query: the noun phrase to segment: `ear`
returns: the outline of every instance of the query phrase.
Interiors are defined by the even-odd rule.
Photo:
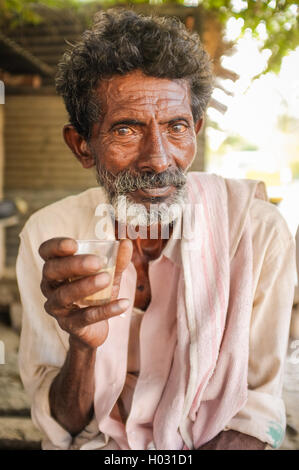
[[[86,140],[82,137],[72,125],[68,124],[63,127],[63,133],[64,139],[66,143],[76,157],[80,162],[83,168],[92,168],[95,164],[94,158],[92,156],[88,145]]]
[[[198,119],[195,123],[195,126],[194,124],[196,134],[198,134],[202,127],[203,123],[203,118]]]

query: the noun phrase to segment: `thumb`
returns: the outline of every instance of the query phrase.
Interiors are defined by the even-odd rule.
[[[118,294],[123,271],[126,269],[132,257],[133,251],[133,246],[132,241],[128,239],[125,239],[120,241],[118,253],[115,270],[113,286],[112,291],[112,295],[111,299],[113,300],[117,298]]]

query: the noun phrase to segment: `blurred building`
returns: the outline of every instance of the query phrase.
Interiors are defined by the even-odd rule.
[[[1,66],[0,70],[1,90],[0,119],[0,278],[6,275],[6,262],[7,244],[5,240],[5,231],[11,230],[8,227],[17,227],[20,221],[17,215],[17,211],[16,204],[11,200],[3,200],[7,195],[5,189],[5,168],[7,164],[7,144],[6,146],[8,108],[6,104],[6,95],[10,88],[16,89],[23,86],[28,90],[32,90],[40,85],[42,75],[43,76],[51,75],[51,69],[44,63],[36,58],[36,57],[2,33],[0,33],[0,58]],[[6,289],[3,290],[1,284],[1,305],[11,302],[12,297]]]

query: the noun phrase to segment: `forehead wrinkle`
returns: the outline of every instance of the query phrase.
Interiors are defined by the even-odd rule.
[[[138,96],[135,95],[137,94],[132,91],[132,94],[126,94],[126,96],[121,96],[121,94],[116,92],[112,94],[108,94],[105,96],[109,99],[107,101],[111,101],[119,106],[131,104],[139,106],[148,105],[165,105],[167,106],[172,104],[175,105],[184,101],[190,97],[185,93],[177,97],[177,93],[169,93],[169,90],[163,94],[163,96],[157,93],[149,94],[147,89]]]
[[[109,99],[107,103],[110,115],[114,115],[114,108],[119,116],[120,113],[132,113],[130,112],[142,113],[149,112],[155,114],[169,110],[170,111],[174,108],[177,114],[181,108],[180,114],[187,114],[191,113],[190,103],[189,96],[172,97],[174,98],[170,99],[167,97],[157,97],[154,100],[150,97],[148,98],[143,95],[141,100],[132,95],[132,99],[119,99],[119,95],[114,101]]]
[[[122,105],[118,104],[114,106],[109,105],[109,114],[113,115],[115,112],[119,115],[124,113],[125,114],[132,112],[141,113],[152,113],[156,114],[160,112],[166,112],[167,110],[172,111],[173,108],[177,112],[184,113],[188,114],[189,109],[181,102],[177,102],[171,103],[167,100],[167,101],[160,103],[161,102],[153,103],[147,103],[146,102],[146,107],[144,102],[142,103],[126,103]],[[147,106],[148,104],[151,106]]]
[[[161,98],[161,94],[167,99],[179,100],[182,96],[189,96],[189,88],[186,81],[180,81],[180,82],[168,79],[163,79],[152,77],[141,76],[137,73],[125,76],[112,78],[103,82],[100,86],[107,97],[118,100],[122,98],[126,100],[138,100],[140,97],[144,99],[147,94],[150,100],[155,99],[155,100]],[[176,97],[179,93],[180,98]]]
[[[130,113],[138,113],[157,115],[160,111],[165,113],[168,109],[172,115],[172,108],[175,108],[175,114],[186,115],[191,114],[189,84],[185,81],[171,80],[145,76],[136,72],[134,72],[125,76],[112,78],[108,80],[104,80],[100,85],[98,91],[102,98],[103,112],[110,120],[115,113],[119,117],[121,112],[125,113],[125,118],[132,117]],[[181,108],[180,113],[178,108]]]
[[[146,110],[145,112],[144,108],[127,107],[121,108],[118,107],[114,110],[109,110],[109,121],[119,121],[133,118],[141,121],[142,122],[148,121],[148,119],[155,119],[159,121],[167,121],[173,119],[178,116],[184,117],[187,119],[192,119],[192,115],[191,110],[187,109],[184,107],[173,105],[175,106],[168,106],[164,109],[156,106]]]

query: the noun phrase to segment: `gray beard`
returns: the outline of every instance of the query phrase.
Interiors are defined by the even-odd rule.
[[[159,174],[148,173],[142,174],[138,173],[134,174],[128,171],[121,172],[115,176],[99,164],[96,168],[96,178],[98,183],[104,190],[111,205],[111,215],[119,222],[128,226],[136,227],[137,226],[146,227],[158,224],[162,226],[168,226],[181,216],[187,198],[186,175],[180,169],[169,170]],[[153,187],[162,187],[172,185],[177,189],[169,197],[167,202],[157,203],[154,198],[148,209],[142,204],[137,204],[128,193],[141,189],[147,189]]]

